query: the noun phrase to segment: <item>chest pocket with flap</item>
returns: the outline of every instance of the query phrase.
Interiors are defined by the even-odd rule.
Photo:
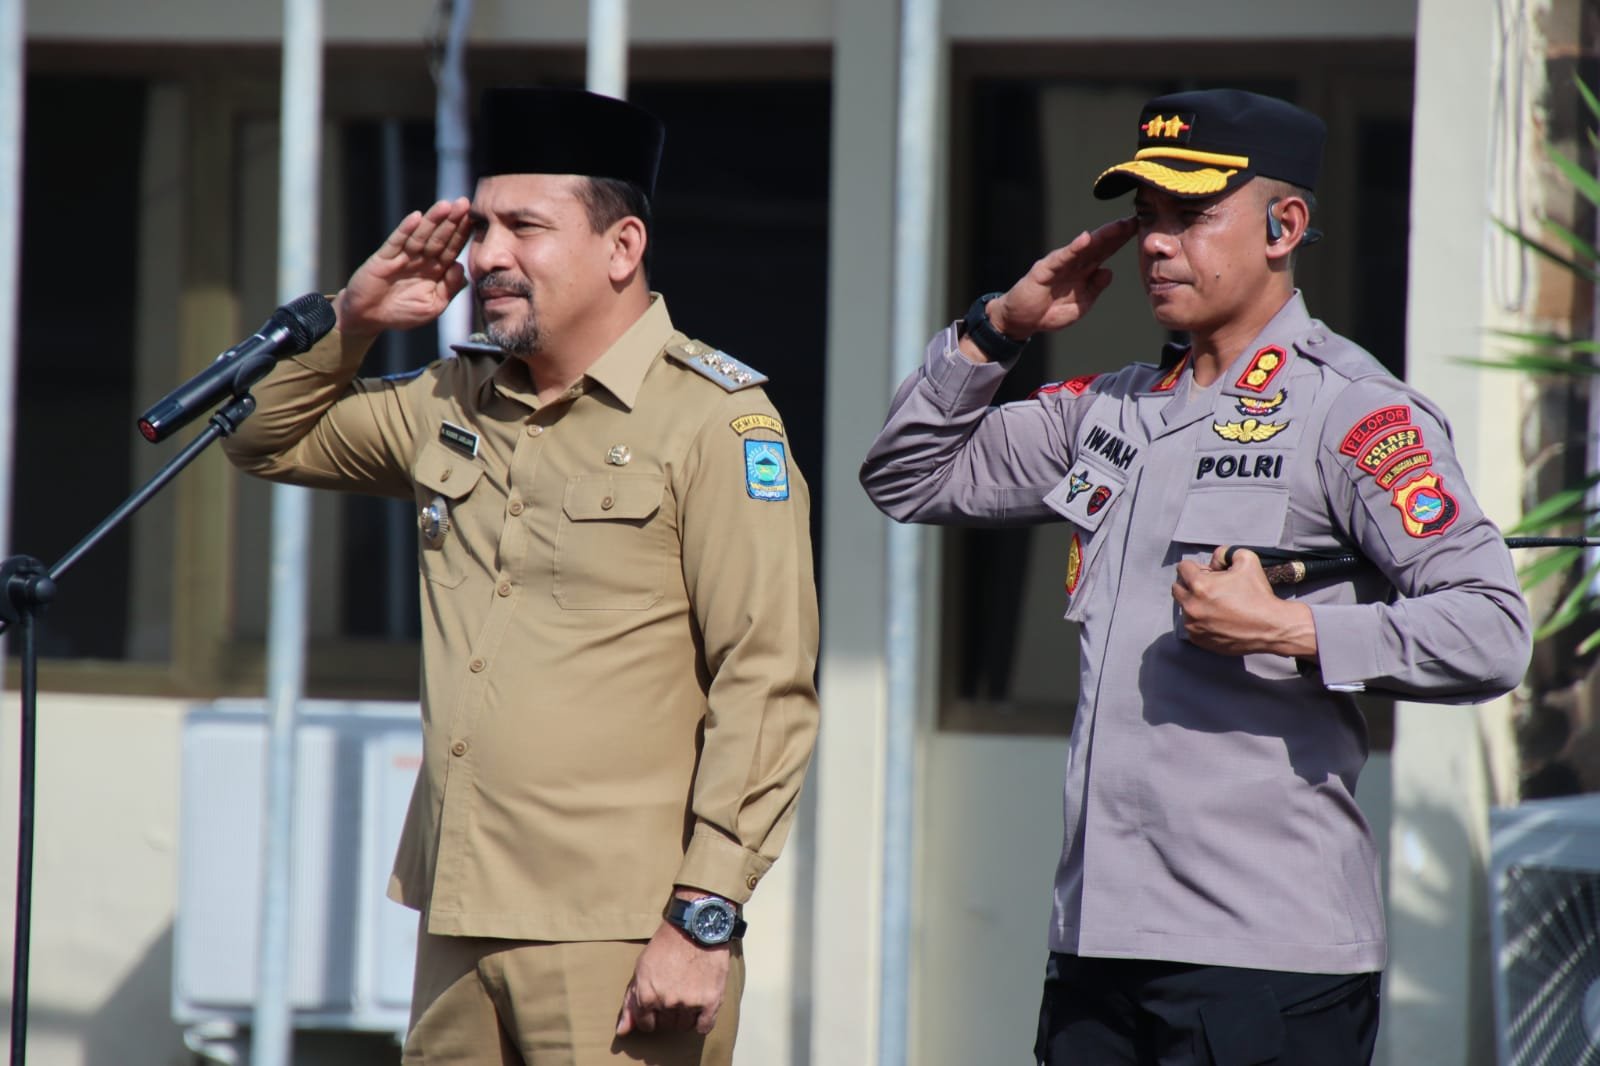
[[[672,549],[673,532],[669,522],[660,513],[666,482],[661,474],[600,473],[570,477],[566,485],[554,552],[553,596],[563,608],[577,610],[645,610],[660,601],[676,554]]]
[[[484,471],[476,462],[452,451],[437,442],[429,441],[420,448],[412,470],[419,525],[418,547],[419,569],[430,582],[446,588],[455,588],[464,580],[470,549],[463,536],[462,512],[475,488],[482,479]]]

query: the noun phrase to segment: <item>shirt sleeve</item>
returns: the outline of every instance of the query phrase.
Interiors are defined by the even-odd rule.
[[[335,330],[304,355],[280,361],[253,390],[258,408],[222,446],[232,462],[242,470],[266,479],[315,488],[344,488],[404,498],[411,496],[409,462],[415,436],[412,399],[437,376],[434,368],[404,379],[360,378],[354,376],[372,342],[347,338]]]
[[[1531,657],[1531,624],[1503,535],[1474,500],[1456,457],[1447,422],[1428,402],[1387,382],[1359,382],[1346,389],[1331,409],[1318,457],[1319,471],[1334,520],[1398,593],[1391,603],[1312,606],[1323,683],[1342,689],[1378,688],[1404,697],[1435,702],[1478,702],[1505,693],[1520,683]]]
[[[675,882],[744,903],[777,857],[791,827],[818,726],[818,703],[814,681],[818,642],[818,619],[809,528],[809,489],[793,462],[775,413],[763,393],[746,391],[722,398],[695,437],[679,477],[678,501],[683,573],[709,679],[708,706],[692,797],[693,833]],[[753,411],[765,425],[740,431],[730,424]]]
[[[960,353],[954,324],[937,334],[927,346],[924,365],[897,390],[886,422],[869,451],[861,471],[861,482],[871,500],[890,517],[902,522],[997,524],[1055,519],[1042,498],[1067,475],[1072,441],[1070,393],[1056,393],[1002,406],[989,406],[1009,367],[972,362]]]

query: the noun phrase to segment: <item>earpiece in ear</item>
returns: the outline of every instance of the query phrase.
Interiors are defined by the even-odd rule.
[[[1269,200],[1266,211],[1267,232],[1270,243],[1276,243],[1284,237],[1282,221],[1275,215],[1273,210],[1279,202],[1279,198],[1275,197]]]

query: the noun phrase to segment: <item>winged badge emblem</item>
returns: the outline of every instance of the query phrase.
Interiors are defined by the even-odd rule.
[[[1259,443],[1270,439],[1289,426],[1288,421],[1278,423],[1261,421],[1255,418],[1247,418],[1239,422],[1224,422],[1214,423],[1212,428],[1216,434],[1226,440],[1244,443]]]

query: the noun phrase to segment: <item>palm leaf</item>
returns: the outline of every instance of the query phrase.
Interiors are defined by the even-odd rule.
[[[1462,364],[1490,369],[1516,371],[1529,374],[1582,375],[1600,374],[1600,366],[1557,356],[1545,355],[1534,352],[1512,354],[1499,359],[1464,357],[1454,360]]]
[[[1551,578],[1564,573],[1582,556],[1582,548],[1567,547],[1553,550],[1542,557],[1520,569],[1518,573],[1524,588],[1529,589],[1536,587]]]
[[[1545,229],[1553,232],[1576,254],[1591,262],[1600,259],[1600,254],[1590,242],[1553,219],[1546,219],[1542,221]],[[1596,183],[1596,191],[1600,193],[1600,183]],[[1591,183],[1595,180],[1590,178]]]
[[[1571,338],[1548,332],[1530,332],[1510,330],[1491,329],[1487,331],[1490,335],[1506,340],[1512,340],[1532,344],[1540,348],[1557,348],[1573,352],[1592,353],[1600,352],[1600,340],[1585,338]]]
[[[1580,77],[1574,76],[1574,84],[1583,102],[1595,119],[1600,122],[1600,99]]]
[[[1564,521],[1572,520],[1585,512],[1583,507],[1590,489],[1600,482],[1600,474],[1590,474],[1577,486],[1560,491],[1542,501],[1531,510],[1525,513],[1520,520],[1507,530],[1508,535],[1534,532]]]
[[[1576,655],[1583,655],[1595,649],[1595,647],[1600,646],[1600,630],[1596,630],[1590,634],[1577,646]]]
[[[1513,226],[1497,219],[1495,223],[1504,233],[1526,249],[1559,265],[1593,284],[1600,284],[1600,274],[1593,269],[1545,246]]]
[[[1551,161],[1573,185],[1582,196],[1592,204],[1600,204],[1600,180],[1572,160],[1561,154],[1553,153],[1549,157]]]
[[[1596,562],[1586,570],[1581,581],[1571,590],[1552,614],[1534,633],[1534,640],[1543,639],[1565,628],[1582,616],[1590,601],[1590,586],[1597,574],[1600,574],[1600,562]]]

